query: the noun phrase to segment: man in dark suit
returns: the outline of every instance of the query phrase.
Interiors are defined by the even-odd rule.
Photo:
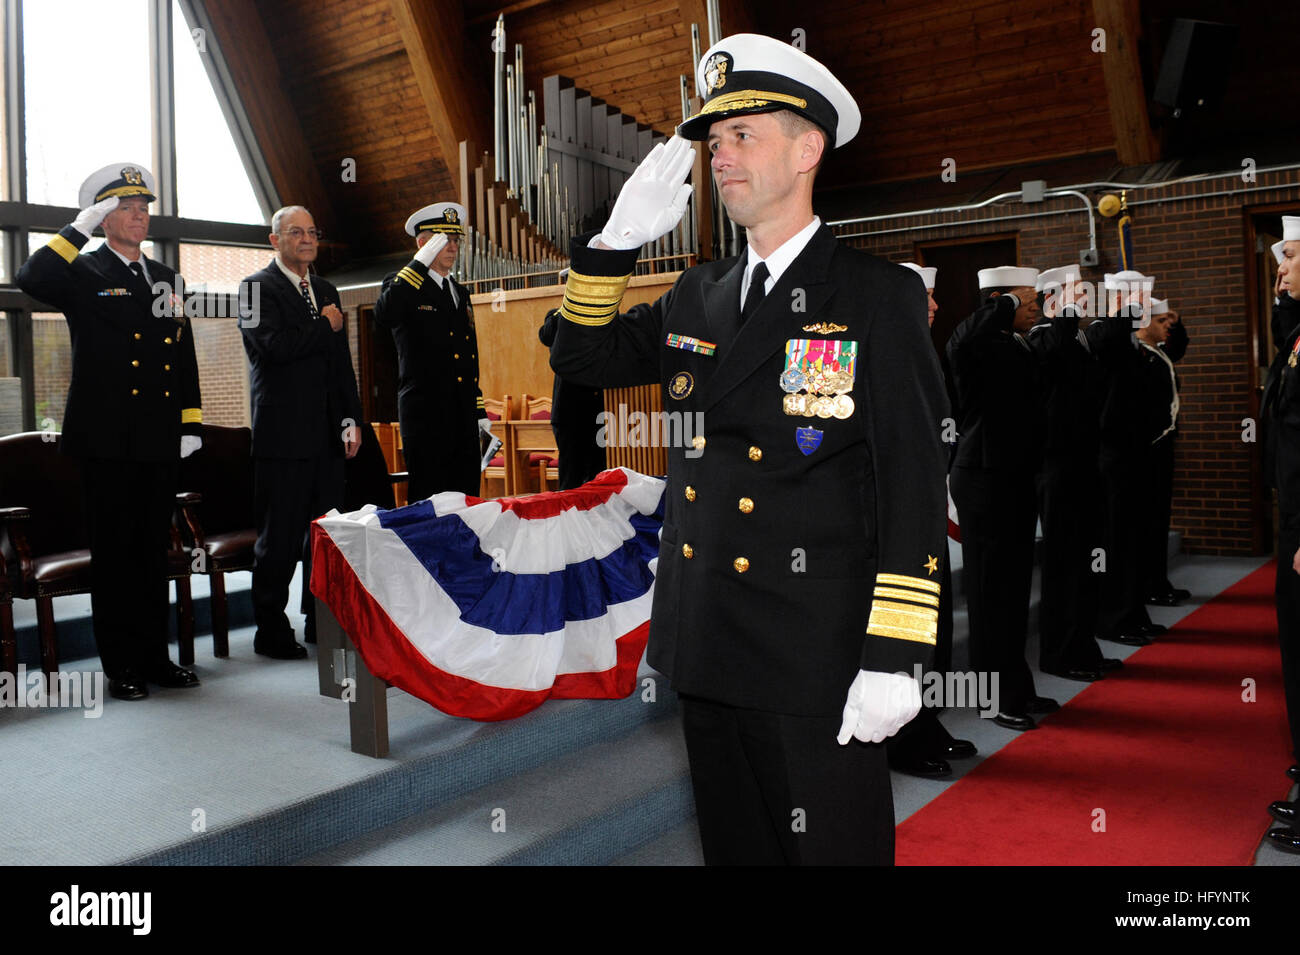
[[[1272,329],[1279,352],[1271,367],[1261,407],[1265,428],[1265,474],[1277,490],[1279,518],[1276,585],[1275,590],[1283,682],[1294,757],[1298,762],[1286,772],[1291,780],[1300,782],[1300,359],[1300,229],[1300,216],[1283,217],[1283,240],[1275,251],[1279,265]],[[1285,825],[1269,831],[1267,837],[1273,845],[1287,852],[1300,853],[1300,801],[1276,801],[1267,808],[1271,816]]]
[[[553,386],[551,413],[551,423],[559,457],[558,472],[560,490],[575,488],[592,479],[607,467],[605,451],[598,438],[604,407],[604,389],[580,386],[556,375]],[[548,348],[553,344],[562,318],[557,308],[547,313],[539,330],[539,341]]]
[[[176,272],[140,252],[149,227],[148,204],[155,199],[152,175],[141,166],[117,162],[94,173],[80,188],[81,213],[22,266],[16,280],[25,291],[64,313],[71,335],[72,371],[59,450],[81,459],[85,483],[92,568],[92,609],[96,641],[111,695],[127,701],[146,697],[148,681],[164,687],[198,686],[194,671],[176,666],[169,660],[167,555],[179,460],[200,448],[201,406],[193,336],[180,301]],[[101,221],[107,242],[93,253],[78,255]]]
[[[640,248],[676,226],[691,191],[682,184],[695,156],[681,138],[656,147],[624,186],[600,236],[575,242],[551,364],[558,375],[593,388],[661,383],[669,412],[702,415],[704,433],[669,449],[666,501],[648,656],[681,695],[683,721],[705,861],[712,863],[892,863],[892,794],[883,741],[919,712],[920,694],[912,666],[928,666],[935,645],[946,512],[941,422],[947,411],[936,357],[927,332],[925,291],[919,278],[900,267],[841,245],[812,212],[812,180],[827,150],[855,136],[861,116],[850,94],[823,65],[785,43],[755,34],[721,40],[702,57],[696,76],[704,107],[679,129],[683,137],[708,141],[713,175],[731,217],[748,231],[744,255],[689,269],[661,299],[618,316],[618,305]]]
[[[1009,729],[1028,730],[1037,727],[1032,716],[1060,709],[1055,701],[1037,695],[1025,654],[1035,539],[1035,477],[1041,461],[1044,421],[1039,361],[1023,337],[1040,316],[1036,296],[1037,270],[1008,266],[981,270],[978,277],[984,304],[955,329],[946,347],[957,396],[958,445],[949,482],[960,520],[963,555],[963,584],[969,612],[971,664],[974,670],[999,674],[999,707],[993,721]]]
[[[329,282],[309,273],[317,254],[319,234],[308,210],[292,205],[274,213],[270,241],[277,254],[267,267],[244,280],[246,300],[254,302],[253,315],[240,325],[250,365],[254,470],[254,501],[258,522],[252,592],[256,625],[254,652],[278,659],[300,659],[308,654],[296,640],[284,610],[295,565],[303,560],[303,604],[308,642],[314,642],[314,604],[308,592],[310,578],[309,525],[314,518],[344,503],[344,458],[355,457],[365,431],[338,292]]]
[[[460,204],[445,202],[426,206],[407,219],[406,232],[416,238],[417,250],[412,262],[385,278],[374,312],[375,323],[392,331],[399,361],[399,409],[405,465],[409,474],[408,500],[415,501],[446,490],[476,495],[480,492],[481,461],[478,434],[489,427],[478,377],[477,343],[469,292],[450,276],[463,237],[466,211]]]

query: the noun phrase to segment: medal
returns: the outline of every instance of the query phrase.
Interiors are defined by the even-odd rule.
[[[833,414],[835,418],[843,420],[849,418],[852,414],[854,410],[854,403],[852,397],[847,394],[839,394],[833,401]]]
[[[780,385],[783,390],[788,393],[793,394],[803,390],[806,385],[806,379],[803,373],[797,368],[787,368],[782,374],[780,380]]]
[[[804,409],[807,400],[807,396],[802,394],[788,394],[783,399],[783,410],[786,415],[796,416],[805,414]]]
[[[834,414],[835,407],[834,402],[834,398],[827,396],[823,396],[818,399],[817,406],[815,410],[815,414],[818,418],[827,419],[831,418]]]
[[[814,395],[806,396],[806,400],[803,408],[801,414],[806,417],[813,417],[816,413],[816,409],[820,403],[820,397]]]

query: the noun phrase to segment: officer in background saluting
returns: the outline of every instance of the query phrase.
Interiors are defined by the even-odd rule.
[[[176,293],[177,273],[142,254],[140,246],[149,232],[148,204],[156,199],[153,176],[141,165],[115,162],[91,175],[80,187],[78,216],[25,262],[16,276],[20,288],[64,313],[71,334],[72,370],[59,450],[82,460],[92,561],[92,610],[96,641],[112,697],[127,700],[146,698],[148,681],[165,688],[198,686],[197,675],[169,660],[167,555],[179,460],[200,448],[200,394],[193,336]],[[91,254],[78,254],[101,222],[107,242]]]
[[[457,491],[476,496],[480,490],[481,461],[478,434],[490,428],[478,379],[477,344],[469,293],[450,276],[464,233],[466,210],[459,203],[443,202],[425,206],[407,219],[406,232],[416,238],[417,250],[411,263],[386,277],[373,314],[377,324],[391,330],[399,359],[399,413],[405,462],[409,474],[408,499],[413,502],[439,492]]]

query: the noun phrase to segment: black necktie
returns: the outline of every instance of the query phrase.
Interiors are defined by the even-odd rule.
[[[314,319],[319,317],[317,310],[311,298],[308,279],[304,277],[301,279],[299,287],[302,295],[308,306],[311,317]]]
[[[770,272],[765,262],[759,262],[754,268],[751,274],[749,288],[741,312],[741,320],[742,324],[748,320],[757,309],[766,295],[765,284]]]
[[[449,277],[444,277],[442,282],[439,286],[447,308],[452,311],[456,311],[456,305],[451,290]]]
[[[141,287],[147,291],[150,289],[149,284],[144,274],[142,263],[138,261],[129,262],[129,267]]]

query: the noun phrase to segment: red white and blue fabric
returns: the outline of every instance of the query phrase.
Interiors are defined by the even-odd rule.
[[[332,512],[313,522],[311,591],[328,605],[373,674],[452,715],[480,720],[506,720],[530,711],[549,698],[622,698],[632,693],[647,638],[661,526],[664,480],[614,468],[574,490],[487,501],[451,491],[390,511],[369,506],[347,514]]]

